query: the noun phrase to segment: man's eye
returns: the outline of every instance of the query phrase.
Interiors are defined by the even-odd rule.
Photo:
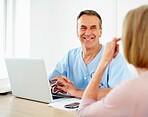
[[[95,27],[91,27],[92,30],[93,28],[93,30],[97,28]]]
[[[86,28],[85,27],[81,27],[81,30],[85,30]]]

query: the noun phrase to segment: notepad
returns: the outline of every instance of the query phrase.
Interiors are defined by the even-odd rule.
[[[48,106],[49,106],[63,110],[75,112],[76,111],[78,111],[78,108],[74,108],[72,109],[63,107],[66,105],[71,103],[78,102],[80,103],[81,99],[75,98],[65,98],[63,99],[58,99],[52,103],[49,103]]]

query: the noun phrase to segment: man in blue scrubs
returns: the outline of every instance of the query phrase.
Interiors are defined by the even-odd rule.
[[[61,61],[59,61],[53,70],[49,75],[49,79],[52,84],[52,89],[53,89],[55,93],[61,92],[62,93],[67,93],[72,96],[81,98],[86,87],[94,74],[102,56],[102,54],[104,50],[104,46],[100,43],[99,38],[101,37],[102,33],[102,20],[99,14],[96,12],[92,10],[87,10],[80,12],[80,13],[77,18],[77,35],[80,40],[81,44],[81,47],[70,50],[64,57]],[[104,96],[114,87],[118,84],[127,79],[132,78],[132,75],[127,66],[126,62],[120,53],[119,53],[116,58],[112,60],[112,61],[108,66],[102,78],[102,81],[99,88],[100,88],[100,92],[98,98],[102,98]]]

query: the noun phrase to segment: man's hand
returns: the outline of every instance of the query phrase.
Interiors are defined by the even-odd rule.
[[[76,91],[78,91],[77,87],[76,89],[72,83],[68,83],[65,85],[66,91],[70,96],[78,97],[80,96],[77,96],[78,92]]]
[[[54,77],[51,81],[52,83],[51,87],[52,87],[53,94],[54,92],[55,94],[59,92],[66,94],[67,92],[67,86],[66,85],[68,84],[73,86],[73,82],[70,81],[67,77],[63,76],[59,76],[55,78]]]

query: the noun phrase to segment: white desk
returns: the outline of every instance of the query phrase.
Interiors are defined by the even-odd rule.
[[[50,107],[48,107],[48,105],[44,103],[37,102],[23,99],[14,97],[13,95],[9,94],[5,95],[0,95],[0,117],[77,117],[77,112],[71,112],[57,109]]]

